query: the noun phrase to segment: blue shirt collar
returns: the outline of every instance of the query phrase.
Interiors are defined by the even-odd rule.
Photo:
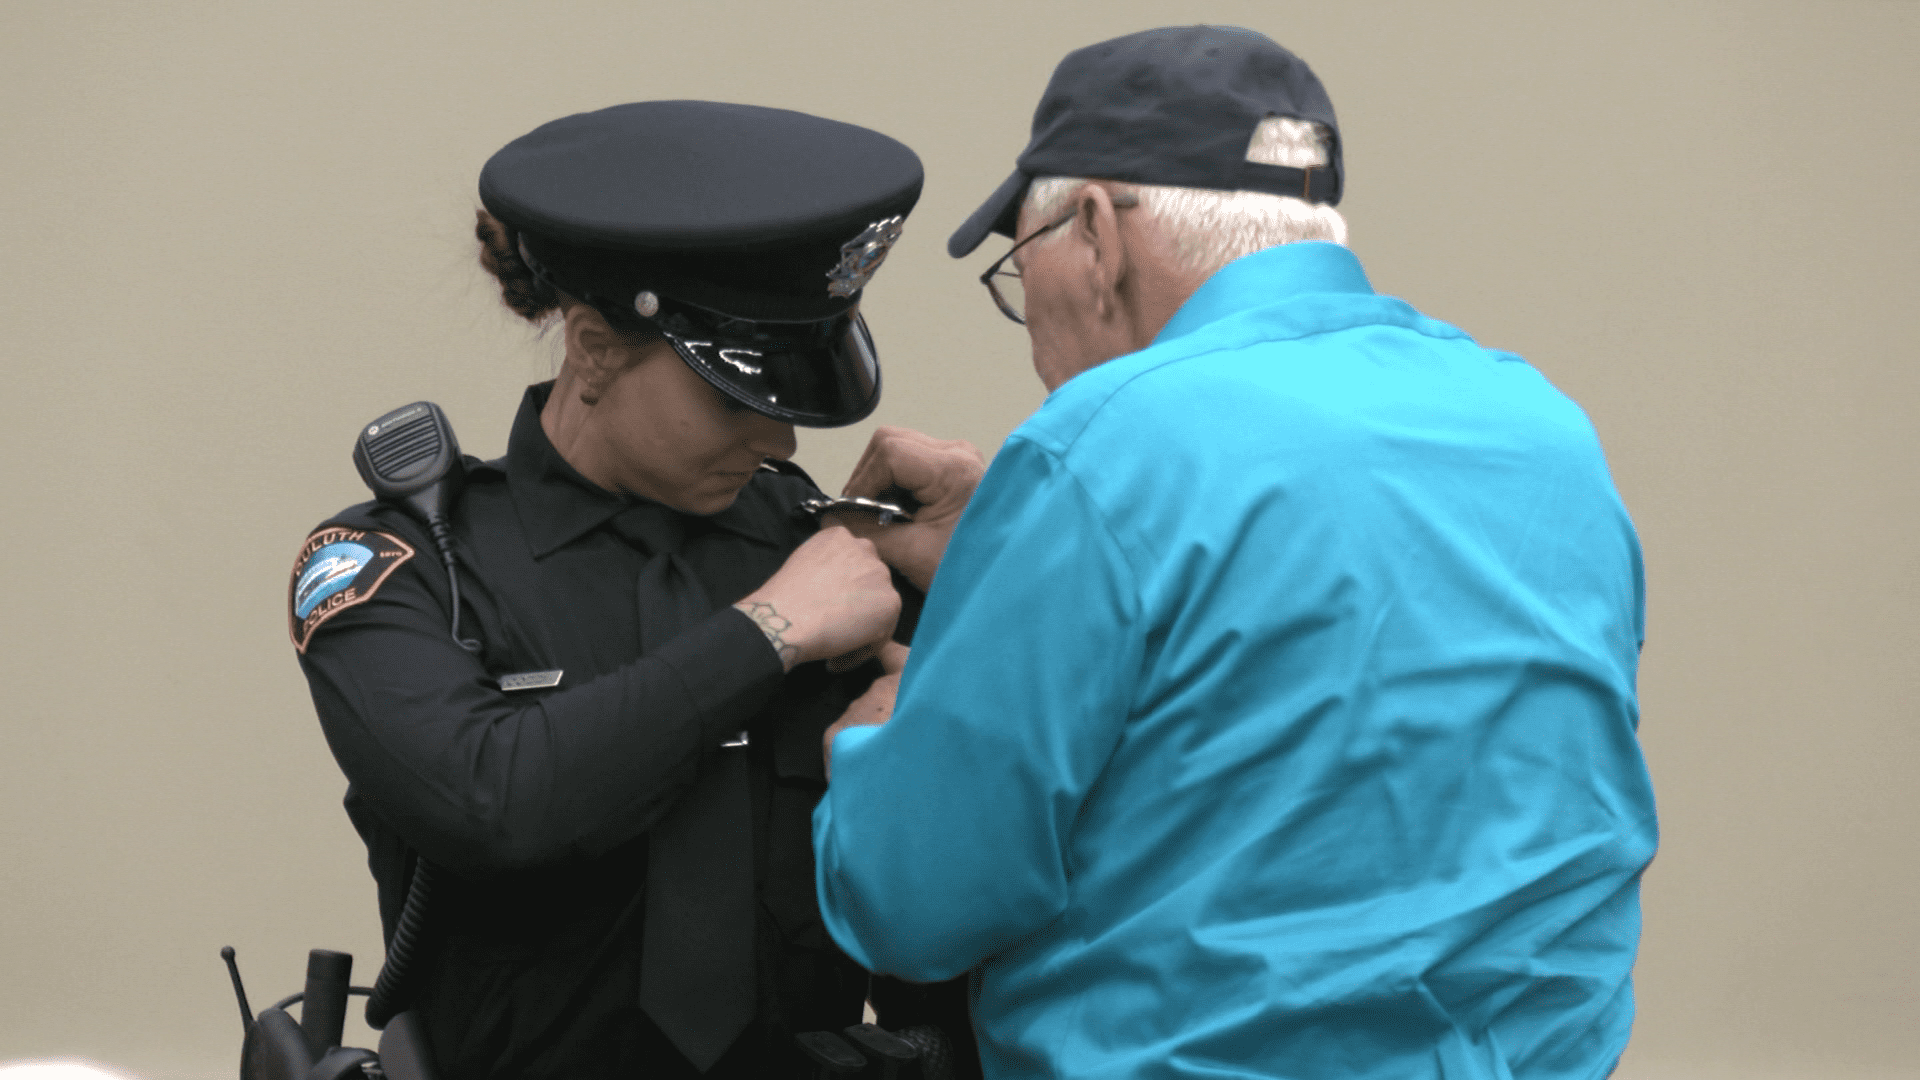
[[[1208,324],[1247,309],[1253,303],[1265,303],[1297,294],[1329,292],[1372,295],[1372,288],[1357,257],[1344,246],[1323,242],[1300,242],[1266,248],[1231,261],[1206,280],[1176,312],[1155,338],[1155,344],[1186,335]]]

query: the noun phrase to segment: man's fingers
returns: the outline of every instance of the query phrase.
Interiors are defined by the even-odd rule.
[[[856,527],[861,536],[870,538],[890,565],[923,590],[930,586],[947,541],[984,474],[986,461],[977,448],[962,440],[938,440],[911,429],[884,427],[877,429],[842,492],[848,496],[874,498],[890,488],[904,488],[918,505],[910,522]]]
[[[936,441],[922,433],[905,428],[884,426],[876,430],[843,489],[843,496],[873,497],[890,487],[899,486],[919,497],[921,492],[938,479]]]
[[[884,672],[891,675],[901,673],[904,669],[910,653],[910,647],[888,640],[879,647],[878,656]]]
[[[985,460],[977,448],[962,440],[939,440],[905,428],[883,428],[876,432],[862,458],[842,491],[846,495],[872,498],[894,486],[910,492],[922,508],[914,514],[917,521],[923,512],[937,519],[950,520],[959,515],[985,471]]]
[[[823,761],[827,777],[831,781],[833,740],[841,732],[852,726],[881,726],[890,719],[898,683],[898,675],[889,673],[875,680],[866,693],[851,703],[841,717],[828,727],[822,737]]]
[[[899,478],[895,469],[896,459],[890,455],[878,453],[870,447],[867,457],[863,457],[843,487],[842,496],[872,498],[880,492],[896,485],[912,490],[912,485]]]
[[[875,430],[842,491],[843,496],[869,496],[892,485],[893,479],[887,460],[886,446],[895,438],[891,433],[900,429],[883,426]]]

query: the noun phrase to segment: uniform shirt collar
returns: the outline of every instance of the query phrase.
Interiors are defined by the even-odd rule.
[[[1372,288],[1357,257],[1344,246],[1322,242],[1300,242],[1266,248],[1231,261],[1206,280],[1178,310],[1155,338],[1155,343],[1169,341],[1248,308],[1253,303],[1266,303],[1294,295],[1310,293],[1348,293],[1372,295]]]
[[[644,498],[607,491],[583,476],[553,446],[542,426],[541,414],[555,384],[549,381],[528,387],[511,429],[504,471],[533,555],[539,559],[592,531],[631,506],[651,502]],[[775,545],[781,543],[783,515],[792,509],[775,506],[766,485],[750,482],[729,509],[703,519],[712,525],[759,542]]]

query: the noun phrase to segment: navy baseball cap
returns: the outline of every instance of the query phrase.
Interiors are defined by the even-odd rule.
[[[1203,189],[1260,191],[1329,204],[1340,201],[1343,174],[1337,124],[1329,97],[1307,64],[1260,33],[1234,27],[1190,26],[1147,30],[1076,50],[1059,63],[1034,113],[1030,142],[1016,160],[1015,172],[951,235],[947,250],[957,259],[970,253],[993,231],[1012,238],[1027,185],[1037,176],[1071,176]],[[1246,153],[1258,123],[1272,115],[1322,123],[1332,136],[1328,167],[1301,169],[1246,161]]]
[[[878,359],[858,306],[864,287],[885,258],[923,187],[921,162],[907,146],[872,130],[789,110],[703,101],[649,101],[622,105],[552,120],[492,155],[479,176],[480,201],[505,226],[530,268],[560,292],[593,306],[615,327],[661,334],[687,364],[724,393],[763,414],[804,426],[831,427],[855,423],[873,412],[881,392]]]

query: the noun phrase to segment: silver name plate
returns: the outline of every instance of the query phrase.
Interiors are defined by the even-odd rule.
[[[508,692],[557,687],[563,675],[563,669],[517,673],[500,676],[498,682],[500,690]]]

